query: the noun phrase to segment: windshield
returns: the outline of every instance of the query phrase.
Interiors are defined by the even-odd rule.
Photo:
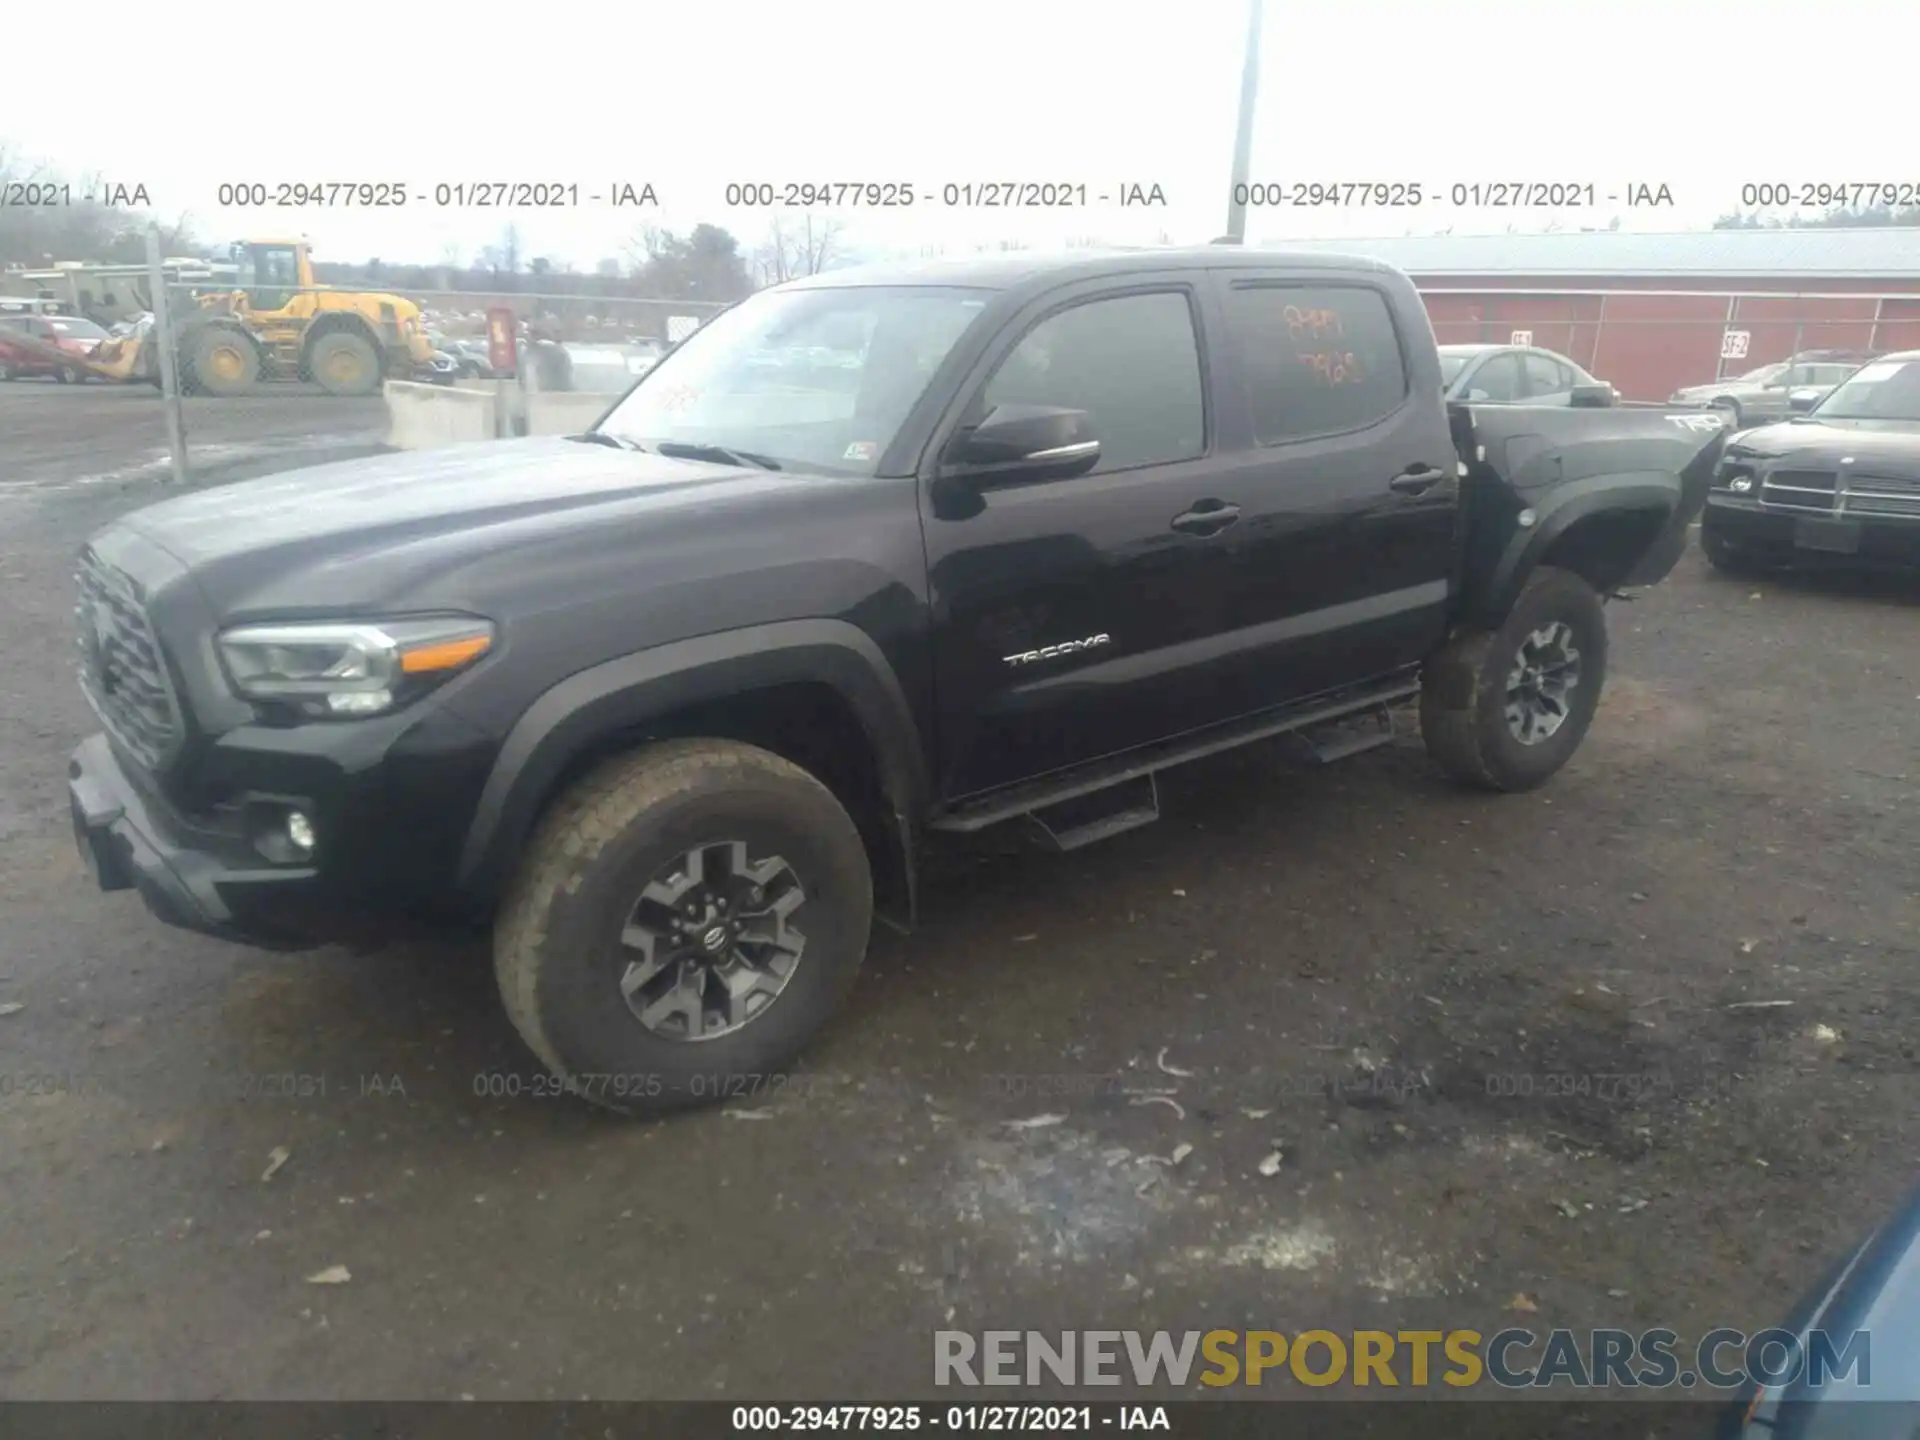
[[[1812,413],[1824,419],[1876,419],[1920,421],[1920,359],[1906,361],[1878,362],[1864,366],[1827,395]]]
[[[1749,383],[1762,384],[1774,379],[1783,374],[1787,367],[1783,362],[1764,366],[1736,377],[1735,380],[1740,383]]]
[[[716,316],[654,367],[597,429],[632,442],[712,446],[764,456],[790,467],[869,476],[938,366],[986,305],[986,293],[962,288],[873,286],[765,291]]]
[[[1441,370],[1443,385],[1450,385],[1460,374],[1472,357],[1471,353],[1452,353],[1442,350],[1440,354]]]
[[[49,319],[48,323],[54,331],[85,339],[98,339],[107,337],[107,331],[97,324],[89,320],[70,318]]]

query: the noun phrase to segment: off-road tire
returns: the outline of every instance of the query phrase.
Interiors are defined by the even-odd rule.
[[[1736,579],[1755,579],[1767,573],[1768,567],[1752,555],[1731,544],[1703,526],[1700,535],[1700,547],[1711,567],[1720,574]]]
[[[864,959],[872,924],[873,890],[868,857],[855,823],[833,794],[805,770],[763,749],[726,740],[677,740],[658,743],[611,761],[582,778],[547,811],[528,846],[494,927],[497,984],[511,1023],[564,1089],[592,1103],[626,1114],[655,1113],[774,1090],[776,1077],[842,1004]],[[647,1029],[625,1005],[618,984],[627,956],[617,937],[640,892],[659,867],[695,845],[737,838],[786,858],[807,896],[797,915],[807,943],[790,979],[771,1004],[733,1031],[703,1040],[670,1039]]]
[[[1597,707],[1606,669],[1607,636],[1602,598],[1579,575],[1545,565],[1533,572],[1498,630],[1461,632],[1424,666],[1420,706],[1421,731],[1430,757],[1454,780],[1473,787],[1498,792],[1524,791],[1541,785],[1567,762],[1582,741]],[[1507,678],[1522,644],[1536,630],[1557,621],[1569,626],[1581,654],[1581,676],[1571,693],[1567,716],[1552,735],[1530,746],[1514,735],[1506,720]]]
[[[379,393],[383,378],[383,365],[379,352],[364,336],[345,330],[334,330],[313,341],[304,365],[313,378],[327,393],[340,396],[363,396]]]
[[[193,336],[190,346],[190,359],[183,373],[191,375],[193,391],[218,396],[235,396],[250,393],[260,378],[260,357],[250,338],[236,327],[224,325],[207,325]]]

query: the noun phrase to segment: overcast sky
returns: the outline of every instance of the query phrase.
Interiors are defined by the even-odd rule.
[[[125,4],[138,55],[130,71],[83,80],[85,56],[64,53],[12,67],[0,93],[0,139],[61,169],[145,185],[164,216],[188,212],[203,239],[305,232],[322,258],[430,262],[455,249],[464,262],[517,220],[523,253],[588,266],[623,249],[644,223],[726,225],[750,248],[766,231],[767,213],[725,206],[728,181],[904,181],[936,197],[943,184],[1007,180],[1085,183],[1090,193],[1159,185],[1166,209],[962,210],[918,203],[906,213],[841,212],[860,248],[971,247],[997,241],[1205,242],[1224,228],[1246,15],[1246,0],[976,0],[936,6],[911,0],[618,4],[576,0],[456,7],[334,1],[183,12]],[[1748,0],[1455,0],[1436,6],[1415,0],[1267,1],[1252,174],[1259,181],[1413,181],[1430,192],[1421,209],[1255,210],[1252,240],[1606,225],[1643,230],[1696,229],[1739,204],[1743,182],[1920,181],[1920,123],[1891,66],[1920,33],[1912,0],[1830,0],[1812,9]],[[416,197],[401,211],[220,209],[222,181],[402,181]],[[1451,185],[1506,180],[1592,183],[1601,203],[1592,211],[1460,210],[1445,202]],[[577,182],[579,208],[513,212],[434,208],[434,185],[476,181]],[[654,185],[658,211],[619,210],[584,200],[618,182]],[[1674,208],[1627,209],[1623,196],[1635,184],[1670,188]],[[192,99],[190,78],[225,71],[217,105]],[[225,107],[251,102],[253,124]]]

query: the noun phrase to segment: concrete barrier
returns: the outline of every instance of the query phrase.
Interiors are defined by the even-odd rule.
[[[499,405],[493,391],[389,380],[383,388],[389,414],[388,444],[403,450],[431,449],[458,443],[495,439],[500,433]]]
[[[587,430],[621,398],[616,394],[581,392],[536,392],[524,395],[526,434],[535,436],[576,434]]]

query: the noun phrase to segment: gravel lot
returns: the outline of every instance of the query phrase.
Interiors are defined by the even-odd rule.
[[[109,515],[153,500],[165,433],[151,391],[19,384],[0,393],[0,1005],[0,1127],[0,1392],[12,1397],[863,1398],[930,1396],[933,1329],[1453,1327],[1528,1324],[1758,1328],[1775,1320],[1908,1186],[1915,1143],[1920,613],[1910,590],[1839,582],[1745,585],[1714,578],[1693,552],[1668,584],[1613,612],[1614,670],[1594,733],[1567,772],[1537,795],[1491,799],[1449,789],[1411,743],[1306,772],[1261,747],[1173,774],[1160,824],[1063,858],[999,837],[939,856],[920,935],[879,934],[849,1012],[786,1084],[723,1109],[634,1124],[526,1093],[535,1071],[496,1007],[484,956],[458,950],[274,957],[165,929],[128,897],[91,891],[67,831],[63,761],[89,720],[68,672],[68,556]],[[229,475],[377,442],[379,407],[297,396],[189,408],[197,452]],[[262,1094],[255,1076],[297,1076],[294,1096]],[[338,1287],[305,1283],[331,1265],[351,1272]]]

